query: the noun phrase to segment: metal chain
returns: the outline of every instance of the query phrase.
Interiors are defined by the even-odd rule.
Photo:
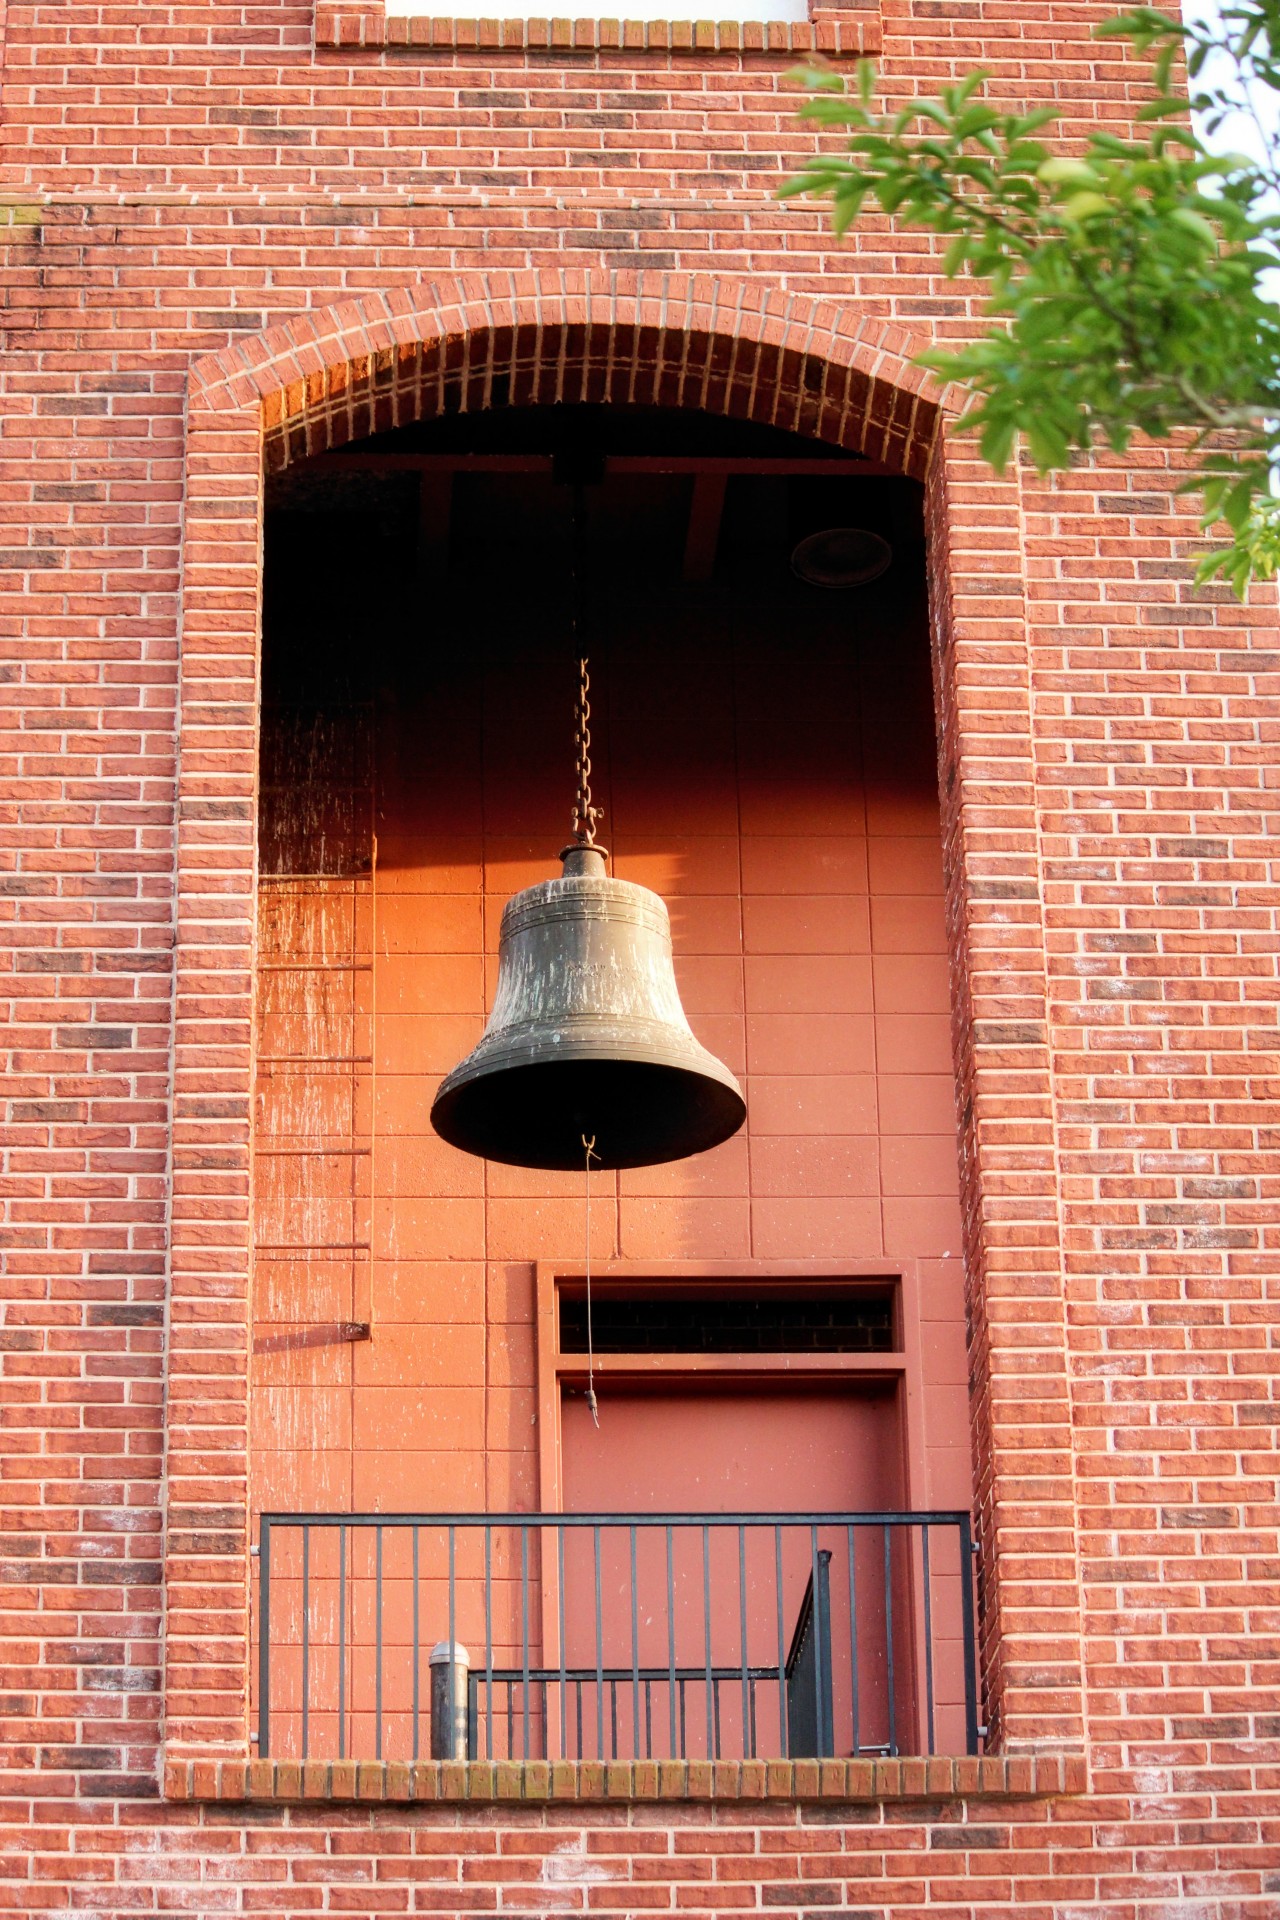
[[[587,658],[582,653],[582,569],[585,527],[584,499],[581,486],[576,486],[573,497],[572,595],[571,615],[572,635],[578,657],[579,687],[576,709],[577,790],[572,821],[573,836],[582,845],[594,844],[596,822],[602,817],[602,810],[593,805],[591,788],[590,681]]]
[[[579,691],[576,709],[577,789],[573,817],[573,835],[581,844],[590,845],[594,842],[596,820],[601,817],[601,810],[593,806],[591,788],[590,683],[587,659],[579,658]]]

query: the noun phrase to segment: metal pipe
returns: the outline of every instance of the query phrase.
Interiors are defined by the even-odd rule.
[[[263,1515],[260,1524],[259,1575],[259,1683],[257,1752],[259,1758],[267,1758],[270,1752],[269,1720],[270,1716],[270,1659],[271,1639],[270,1616],[270,1575],[272,1522],[269,1516]]]
[[[458,1761],[468,1759],[469,1686],[470,1658],[466,1648],[455,1642],[441,1641],[434,1646],[429,1657],[431,1684],[431,1754],[433,1759]]]

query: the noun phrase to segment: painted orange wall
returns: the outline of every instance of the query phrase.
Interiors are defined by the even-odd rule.
[[[780,571],[692,588],[636,565],[593,583],[595,786],[617,874],[656,888],[670,906],[679,985],[694,1031],[745,1080],[749,1119],[738,1138],[695,1160],[593,1180],[593,1260],[762,1260],[919,1261],[928,1484],[912,1489],[913,1505],[962,1506],[970,1501],[957,1171],[932,705],[918,560],[908,545],[880,584],[851,594],[821,593]],[[499,1509],[537,1505],[533,1262],[582,1261],[582,1180],[483,1164],[438,1142],[426,1119],[436,1082],[477,1040],[493,989],[500,908],[512,891],[554,873],[572,799],[572,661],[556,607],[497,567],[375,648],[368,710],[371,796],[377,873],[262,878],[256,1196],[255,1483],[258,1504],[276,1508]],[[633,492],[614,518],[644,540],[646,500]],[[518,519],[520,481],[494,511]],[[343,1323],[366,1321],[373,1337],[352,1342]]]

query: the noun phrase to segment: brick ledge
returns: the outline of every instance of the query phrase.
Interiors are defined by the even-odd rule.
[[[741,22],[732,20],[636,21],[621,19],[571,18],[460,19],[424,15],[387,18],[378,10],[357,5],[321,5],[315,11],[315,43],[317,50],[423,53],[460,51],[593,53],[603,51],[720,54],[762,53],[789,56],[814,53],[850,57],[879,53],[881,44],[879,11],[873,7],[801,22]]]
[[[1081,1754],[928,1759],[716,1762],[568,1762],[482,1763],[308,1762],[202,1759],[169,1760],[164,1768],[164,1796],[173,1801],[260,1802],[463,1803],[560,1803],[622,1801],[792,1801],[859,1802],[968,1797],[1027,1799],[1079,1794],[1087,1788],[1087,1762]]]

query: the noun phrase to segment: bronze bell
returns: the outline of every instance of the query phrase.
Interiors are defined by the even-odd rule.
[[[594,1141],[593,1163],[608,1169],[669,1162],[711,1148],[732,1135],[745,1119],[745,1103],[736,1078],[694,1036],[683,1013],[674,976],[669,918],[664,902],[647,887],[608,877],[603,850],[581,841],[563,850],[563,876],[528,888],[507,901],[501,921],[497,991],[487,1027],[475,1050],[440,1083],[430,1114],[435,1131],[456,1147],[498,1162],[545,1169],[583,1169],[586,1142]]]

